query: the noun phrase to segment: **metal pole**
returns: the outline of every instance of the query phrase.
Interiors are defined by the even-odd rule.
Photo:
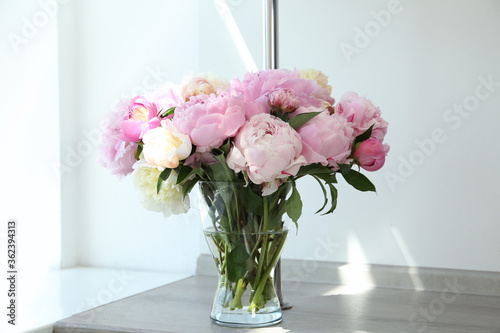
[[[278,58],[278,0],[263,0],[262,4],[263,10],[263,39],[264,43],[263,48],[264,52],[263,53],[264,57],[263,61],[265,69],[279,69]],[[274,270],[274,284],[282,310],[289,310],[293,306],[284,302],[282,296],[281,273],[281,259],[280,257]]]
[[[265,69],[278,69],[278,0],[263,0],[263,34],[264,34],[263,38],[264,44],[263,48],[264,52],[264,63]]]

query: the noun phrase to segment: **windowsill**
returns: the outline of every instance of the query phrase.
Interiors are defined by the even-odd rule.
[[[188,274],[174,274],[133,270],[84,267],[77,267],[68,269],[48,271],[44,276],[37,276],[35,281],[23,277],[23,281],[19,281],[19,288],[22,293],[18,296],[19,315],[16,321],[15,332],[44,333],[52,333],[53,324],[57,321],[87,310],[143,292],[188,277]]]

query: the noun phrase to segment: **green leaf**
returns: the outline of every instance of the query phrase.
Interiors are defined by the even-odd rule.
[[[168,109],[161,113],[160,116],[162,118],[168,117],[170,115],[174,114],[176,107],[172,107]]]
[[[247,261],[250,257],[246,247],[242,239],[239,239],[236,243],[232,250],[228,253],[226,257],[227,263],[228,279],[233,282],[237,282],[241,278],[244,276],[247,270]]]
[[[137,149],[134,155],[135,159],[138,160],[140,159],[140,156],[143,150],[143,144],[141,141],[138,145]]]
[[[324,186],[321,182],[319,178],[315,177],[313,177],[319,184],[322,190],[324,197],[324,203],[322,207],[317,211],[314,213],[316,214],[322,211],[326,206],[328,202],[327,194],[326,190]]]
[[[269,215],[268,228],[269,230],[276,229],[280,228],[280,226],[283,220],[283,215],[287,212],[286,203],[287,202],[284,202],[271,211]]]
[[[292,192],[290,196],[286,202],[286,210],[288,215],[296,225],[298,225],[298,221],[302,213],[302,206],[303,206],[300,195],[297,189],[296,188],[295,182],[291,183],[293,184]]]
[[[307,175],[312,175],[329,174],[333,173],[333,171],[327,167],[318,163],[316,164],[312,164],[304,166],[301,167],[298,172],[296,176],[297,177]]]
[[[221,150],[226,157],[229,152],[231,147],[231,143],[230,139],[227,139],[225,143],[218,149]]]
[[[182,185],[182,190],[183,198],[185,198],[190,192],[192,190],[199,180],[202,180],[198,177],[195,177],[195,178],[185,181]]]
[[[297,115],[292,118],[288,120],[289,125],[296,130],[306,123],[308,121],[323,112],[311,112],[309,113],[305,113]]]
[[[194,178],[198,175],[201,180],[203,178],[204,174],[204,170],[199,168],[193,168],[189,166],[185,165],[182,165],[179,170],[177,181],[177,184],[181,184]]]
[[[163,182],[166,180],[167,180],[171,173],[172,169],[168,168],[164,169],[159,176],[157,184],[157,194],[159,193]]]
[[[325,173],[319,174],[311,174],[312,176],[317,177],[325,181],[325,183],[337,183],[336,176],[337,175],[333,172],[330,174],[323,174]]]
[[[222,234],[224,239],[225,239],[229,249],[231,251],[233,248],[232,242],[230,238],[232,234],[231,233],[231,226],[228,219],[227,215],[220,215],[220,228],[223,232]]]
[[[182,183],[185,179],[189,179],[189,177],[191,174],[193,170],[193,168],[189,166],[185,165],[182,165],[179,169],[177,181],[177,185],[178,184]]]
[[[272,108],[270,112],[271,115],[275,116],[280,119],[286,122],[290,121],[289,120],[289,113],[285,112],[278,108]]]
[[[360,173],[356,171],[351,169],[348,173],[344,174],[343,175],[343,176],[347,182],[348,183],[358,190],[363,192],[368,191],[376,191],[376,189],[374,185],[367,177]]]
[[[357,144],[362,142],[370,138],[371,136],[372,130],[374,125],[371,125],[369,129],[368,129],[363,133],[358,136],[354,139],[353,147]]]
[[[219,149],[213,149],[212,152],[218,163],[214,163],[205,167],[211,171],[210,178],[211,181],[216,181],[231,182],[238,178],[237,177],[236,173],[231,169],[227,165],[223,151]]]
[[[351,168],[352,168],[352,164],[338,164],[339,167],[342,174],[343,175],[345,175],[350,172]]]
[[[243,192],[242,195],[244,196],[242,199],[245,209],[247,212],[252,214],[256,216],[262,216],[264,212],[263,211],[263,197],[259,195],[253,191],[250,184],[249,185],[243,188]]]
[[[331,208],[326,212],[323,214],[322,215],[333,213],[336,208],[337,204],[338,191],[337,190],[332,184],[328,184],[328,185],[330,189],[330,193],[332,200]]]

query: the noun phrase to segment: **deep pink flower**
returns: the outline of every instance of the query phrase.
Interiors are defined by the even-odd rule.
[[[142,96],[136,96],[132,101],[128,109],[128,113],[120,124],[120,126],[123,136],[123,140],[130,142],[137,142],[141,140],[145,133],[151,129],[158,127],[161,123],[159,115],[159,111],[154,103],[152,103]]]
[[[389,146],[387,144],[383,144],[380,140],[374,138],[370,138],[360,143],[355,151],[353,156],[358,165],[359,165],[364,169],[368,171],[377,171],[384,165],[386,156],[389,150]]]
[[[331,168],[335,171],[339,169],[338,164],[344,164],[350,162],[348,158],[351,152],[353,128],[348,124],[346,119],[337,114],[331,114],[326,111],[311,119],[297,130],[302,139],[303,147],[302,153],[305,157],[308,164],[320,163]]]
[[[351,124],[354,130],[353,136],[355,137],[363,133],[373,125],[372,133],[371,137],[376,138],[383,142],[387,129],[388,123],[382,118],[380,109],[373,105],[371,101],[365,97],[361,96],[354,92],[348,92],[343,95],[336,107],[337,112],[347,119]]]
[[[276,108],[284,112],[292,112],[296,110],[300,105],[300,100],[294,92],[290,90],[286,89],[278,88],[279,89],[274,89],[269,92],[269,103],[272,108]]]
[[[211,150],[220,147],[226,139],[235,135],[245,121],[245,106],[242,96],[218,96],[211,94],[210,96],[204,95],[192,96],[189,101],[176,108],[173,121],[175,126],[183,133],[189,135],[193,144],[197,147],[197,152],[203,153]]]
[[[256,184],[263,184],[263,195],[268,195],[274,192],[278,187],[281,182],[290,176],[296,175],[300,167],[306,164],[306,159],[301,155],[302,149],[302,145],[300,137],[296,131],[287,123],[278,118],[268,114],[259,114],[251,118],[239,131],[234,140],[234,144],[226,159],[229,167],[237,172],[245,171],[252,182]]]
[[[125,101],[120,101],[116,106],[114,110],[104,117],[101,127],[102,137],[101,135],[100,151],[100,155],[98,160],[98,164],[109,169],[111,173],[121,176],[125,176],[129,174],[133,171],[133,165],[136,161],[134,154],[137,148],[137,144],[133,142],[128,142],[123,140],[121,131],[119,126],[122,119],[128,112],[128,105],[130,104],[130,100]]]

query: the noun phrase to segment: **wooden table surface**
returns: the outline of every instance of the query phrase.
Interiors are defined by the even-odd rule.
[[[394,333],[415,332],[477,332],[500,333],[500,297],[463,294],[455,280],[448,283],[448,287],[439,292],[416,291],[378,288],[366,290],[350,290],[338,285],[318,283],[301,283],[299,285],[283,281],[283,293],[285,301],[293,305],[292,309],[283,312],[283,322],[275,326],[256,329],[236,329],[217,326],[211,322],[209,316],[213,294],[218,280],[212,276],[195,276],[148,291],[78,314],[56,323],[54,327],[54,333],[78,333],[141,332],[145,333],[188,332],[251,332],[255,333],[280,332],[355,332],[359,333],[372,332]]]

